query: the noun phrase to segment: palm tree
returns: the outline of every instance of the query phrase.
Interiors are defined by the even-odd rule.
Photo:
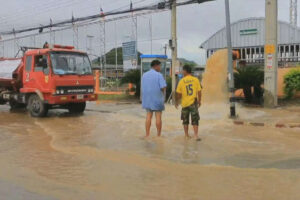
[[[244,95],[247,103],[258,103],[261,101],[263,94],[263,90],[261,86],[263,84],[264,80],[264,72],[258,67],[239,67],[234,74],[235,82],[235,88],[238,89],[243,89]],[[252,93],[252,88],[254,88],[254,93]]]

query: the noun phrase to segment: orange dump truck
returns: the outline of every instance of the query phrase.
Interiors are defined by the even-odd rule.
[[[49,109],[60,108],[68,109],[71,113],[83,113],[85,109],[87,101],[95,101],[97,97],[94,92],[95,82],[90,61],[86,53],[73,49],[75,48],[70,46],[52,45],[54,46],[39,49],[37,48],[22,48],[24,55],[21,59],[0,58],[0,104],[4,104],[9,103],[12,108],[23,107],[27,107],[32,117],[41,117],[46,116]]]

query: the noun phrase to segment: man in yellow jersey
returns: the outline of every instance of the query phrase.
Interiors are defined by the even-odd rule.
[[[198,135],[198,130],[199,122],[200,118],[198,109],[201,105],[201,95],[202,97],[201,91],[202,89],[199,80],[195,77],[190,74],[192,70],[190,65],[185,65],[183,68],[183,72],[184,78],[180,80],[180,81],[177,87],[176,94],[176,102],[175,107],[178,108],[178,103],[181,98],[181,103],[182,109],[181,118],[183,122],[184,129],[185,135],[188,139],[190,137],[188,132],[190,119],[189,121],[190,115],[194,131],[195,139],[197,141],[201,141],[201,140]]]

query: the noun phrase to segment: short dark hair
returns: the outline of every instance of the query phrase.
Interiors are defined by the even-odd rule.
[[[151,63],[151,67],[153,67],[157,65],[161,65],[161,62],[158,60],[153,60]]]
[[[192,73],[192,67],[189,65],[187,64],[183,66],[183,70],[190,74]]]

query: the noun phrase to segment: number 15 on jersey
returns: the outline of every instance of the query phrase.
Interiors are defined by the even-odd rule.
[[[191,84],[187,85],[186,86],[186,91],[188,96],[192,96],[193,94],[193,85]]]

